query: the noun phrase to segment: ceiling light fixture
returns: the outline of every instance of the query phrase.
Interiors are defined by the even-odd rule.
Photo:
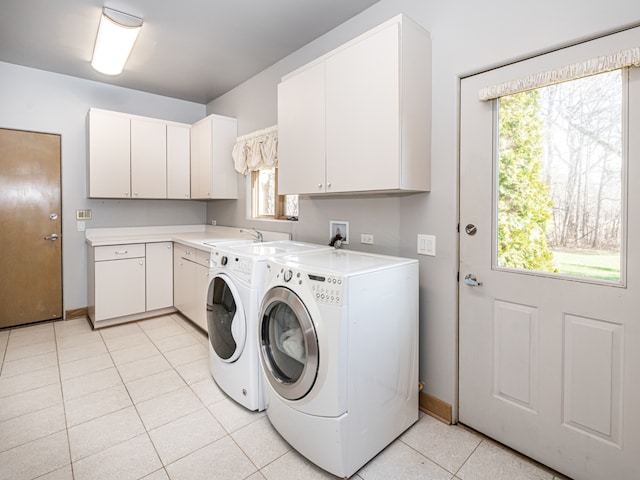
[[[142,25],[142,19],[114,10],[104,7],[96,39],[93,56],[91,64],[94,69],[106,75],[117,75],[121,73],[133,47]]]

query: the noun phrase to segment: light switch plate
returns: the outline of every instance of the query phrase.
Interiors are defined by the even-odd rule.
[[[436,239],[435,235],[418,234],[417,239],[417,253],[421,255],[436,256]]]
[[[79,220],[91,220],[92,218],[92,210],[90,209],[87,209],[83,210],[76,210],[76,219]]]

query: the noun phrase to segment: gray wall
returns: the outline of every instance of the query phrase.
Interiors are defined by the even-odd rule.
[[[291,232],[295,239],[323,243],[327,242],[330,219],[349,220],[351,239],[359,240],[359,233],[374,233],[376,244],[369,247],[352,241],[348,248],[414,257],[420,259],[420,376],[427,392],[457,407],[457,284],[456,280],[458,248],[457,226],[458,212],[458,90],[460,77],[628,25],[640,22],[640,2],[629,0],[586,2],[579,0],[552,1],[548,0],[523,4],[509,0],[440,2],[426,2],[422,0],[384,0],[299,50],[208,105],[207,112],[238,117],[239,135],[277,124],[276,89],[280,77],[398,13],[405,13],[431,32],[433,48],[432,192],[424,194],[353,197],[303,197],[300,202],[300,220],[296,225],[246,220],[244,196],[237,202],[209,202],[206,217],[222,224],[246,226]],[[437,257],[416,256],[416,233],[436,234],[437,238]]]
[[[188,224],[214,219],[220,224],[244,226],[291,232],[296,239],[324,243],[328,240],[329,219],[349,220],[352,240],[362,233],[374,233],[377,244],[369,247],[352,241],[348,248],[420,258],[421,334],[420,378],[425,382],[427,392],[455,406],[457,399],[457,245],[458,93],[459,77],[640,21],[640,3],[635,0],[615,0],[594,2],[541,0],[533,4],[519,4],[510,0],[439,2],[416,0],[384,0],[264,71],[206,107],[206,113],[217,113],[238,117],[239,135],[277,123],[276,86],[281,76],[402,11],[431,32],[433,45],[432,192],[423,194],[370,196],[310,197],[301,198],[301,221],[295,224],[246,220],[243,180],[240,201],[203,202],[90,200],[86,198],[86,113],[91,106],[190,123],[205,116],[205,106],[12,65],[0,62],[0,127],[62,134],[64,309],[86,307],[86,250],[83,233],[76,232],[75,209],[92,208],[95,216],[87,227]],[[415,256],[416,233],[429,233],[437,235],[437,257]]]
[[[52,133],[61,135],[63,268],[64,311],[87,306],[86,249],[83,232],[77,232],[75,214],[76,209],[93,209],[93,220],[85,222],[87,227],[137,226],[205,223],[206,203],[197,201],[103,200],[86,199],[86,177],[87,153],[86,116],[90,106],[175,121],[191,123],[205,116],[205,106],[104,84],[0,62],[0,127]]]

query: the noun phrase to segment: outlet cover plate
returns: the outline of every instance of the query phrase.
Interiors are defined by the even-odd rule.
[[[368,244],[373,245],[374,243],[374,235],[372,234],[363,234],[365,233],[361,234],[361,244]]]

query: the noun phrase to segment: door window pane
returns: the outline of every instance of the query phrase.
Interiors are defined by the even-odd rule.
[[[623,154],[623,70],[610,72],[499,98],[498,106],[497,231],[497,266],[502,267],[568,275],[619,282],[621,266]]]

